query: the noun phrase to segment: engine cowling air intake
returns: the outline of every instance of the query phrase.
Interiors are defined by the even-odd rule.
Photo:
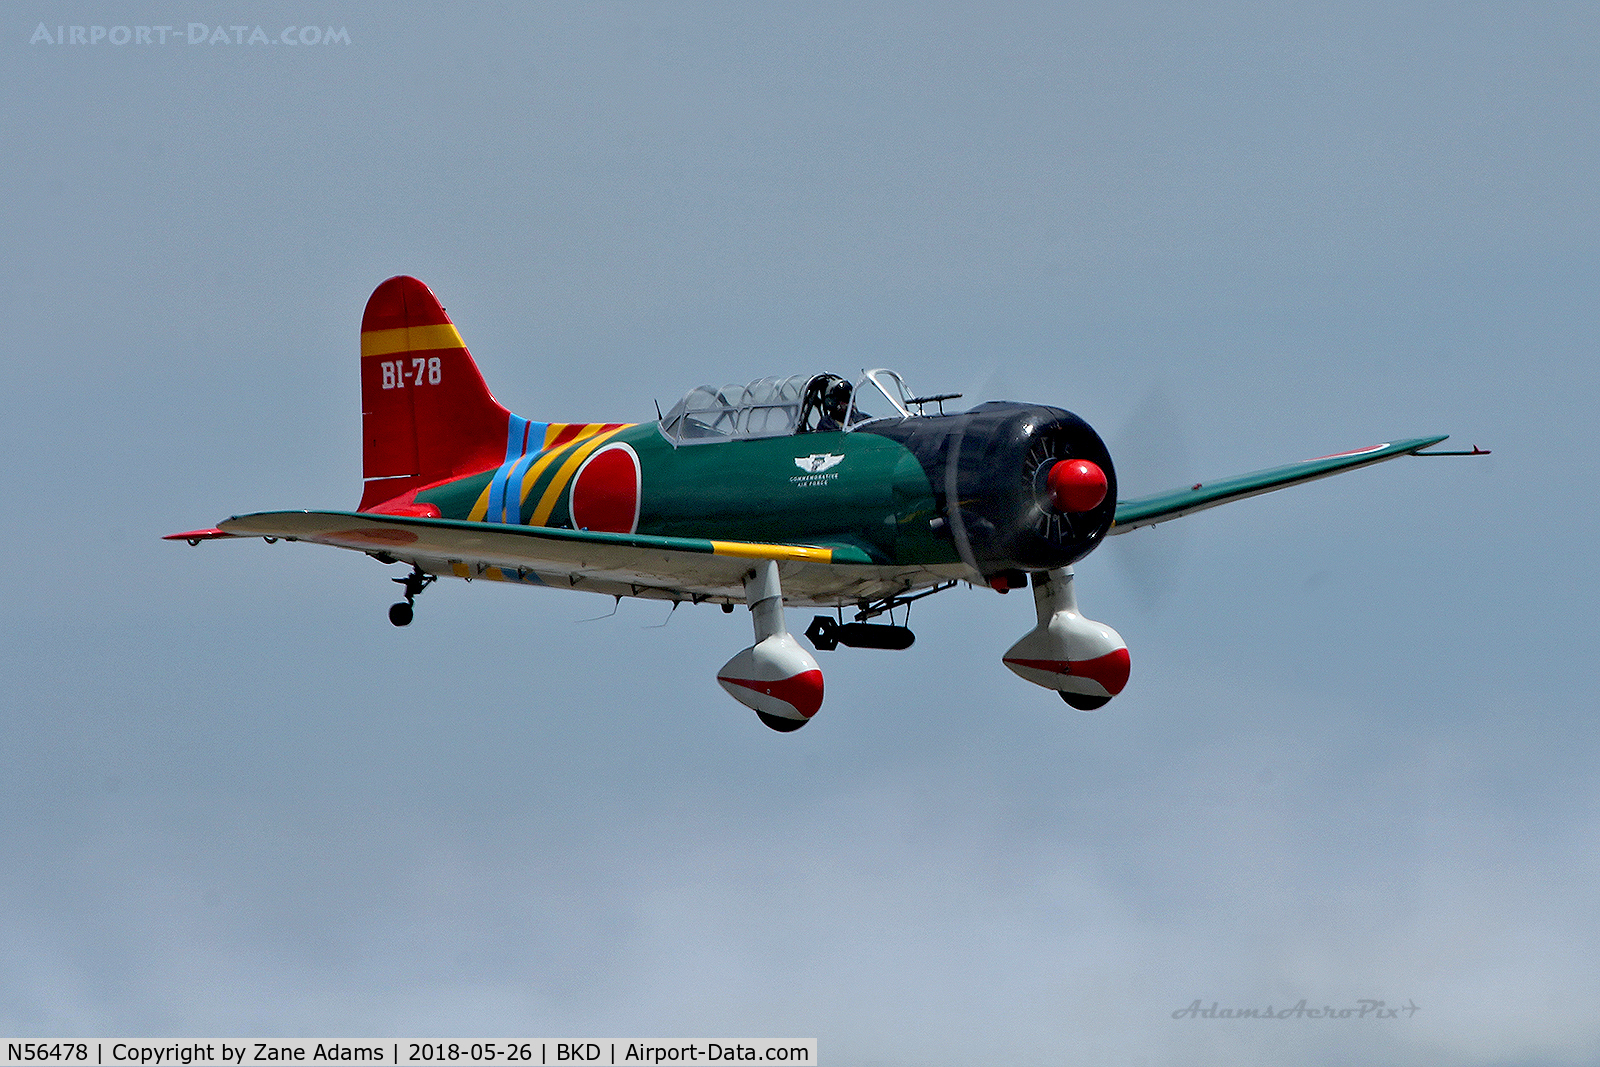
[[[1115,515],[1115,474],[1110,455],[1100,437],[1086,422],[1066,410],[1032,405],[986,404],[969,411],[970,421],[952,446],[955,499],[946,502],[953,521],[962,521],[973,558],[985,578],[1010,570],[1034,571],[1064,567],[1086,556],[1108,532]]]
[[[1101,438],[1083,419],[1061,408],[991,401],[960,414],[903,420],[886,426],[869,425],[866,430],[899,440],[919,460],[935,493],[939,515],[932,522],[935,533],[951,539],[959,556],[988,583],[1000,576],[1065,567],[1084,557],[1107,535],[1116,514],[1116,474],[1111,458]]]

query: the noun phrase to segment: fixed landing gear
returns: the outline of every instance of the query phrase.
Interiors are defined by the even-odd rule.
[[[718,673],[718,681],[731,696],[756,712],[760,721],[777,732],[791,732],[805,725],[819,709],[823,699],[823,678],[816,662],[786,630],[777,562],[765,559],[745,578],[746,598],[751,615],[756,643],[731,658]]]
[[[1057,692],[1067,705],[1083,712],[1101,708],[1123,689],[1129,677],[1130,660],[1125,641],[1110,626],[1082,617],[1077,605],[1072,567],[1036,572],[1032,577],[1037,626],[1020,640],[1003,657],[1006,666],[1025,680]]]
[[[437,576],[423,572],[415,563],[412,572],[404,578],[395,578],[390,580],[401,585],[404,591],[405,601],[393,604],[389,609],[389,620],[395,627],[405,627],[413,621],[414,613],[414,600],[430,584],[435,581]]]

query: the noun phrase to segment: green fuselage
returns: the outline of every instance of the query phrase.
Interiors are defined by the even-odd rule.
[[[1022,573],[1064,566],[1090,552],[1111,527],[1115,505],[1114,473],[1102,442],[1089,426],[1065,410],[1034,405],[990,403],[962,413],[875,420],[852,429],[693,441],[668,440],[657,424],[590,426],[531,424],[555,436],[543,451],[523,451],[519,419],[508,434],[517,443],[499,467],[423,488],[414,500],[437,507],[442,518],[604,532],[837,548],[849,559],[882,567],[949,568],[991,583],[1002,576],[1015,585]],[[1058,460],[1086,456],[1112,480],[1104,500],[1089,511],[1069,514],[1051,508],[1044,476]],[[591,473],[587,465],[611,455]]]
[[[932,565],[958,561],[951,539],[938,537],[931,526],[940,515],[935,492],[924,467],[906,446],[871,431],[821,432],[779,437],[729,440],[675,445],[664,438],[654,422],[622,428],[605,439],[605,444],[626,444],[639,459],[640,483],[637,533],[740,541],[849,546],[862,550],[874,563]],[[503,490],[509,497],[521,496],[517,520],[528,525],[548,499],[548,511],[538,525],[572,529],[572,470],[565,469],[569,458],[556,454],[528,483]],[[503,466],[418,492],[417,502],[437,505],[443,518],[471,519]],[[552,451],[576,454],[586,443],[580,440]]]

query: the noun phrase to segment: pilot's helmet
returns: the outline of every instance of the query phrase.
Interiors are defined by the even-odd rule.
[[[852,386],[843,379],[838,379],[829,386],[823,402],[823,411],[825,416],[842,426],[848,412],[852,394]]]

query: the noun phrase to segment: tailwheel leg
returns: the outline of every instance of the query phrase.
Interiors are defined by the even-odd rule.
[[[408,626],[414,619],[414,600],[429,585],[436,580],[437,576],[424,572],[414,562],[412,572],[404,578],[396,578],[390,580],[402,586],[405,599],[392,605],[389,610],[389,620],[396,627]]]

